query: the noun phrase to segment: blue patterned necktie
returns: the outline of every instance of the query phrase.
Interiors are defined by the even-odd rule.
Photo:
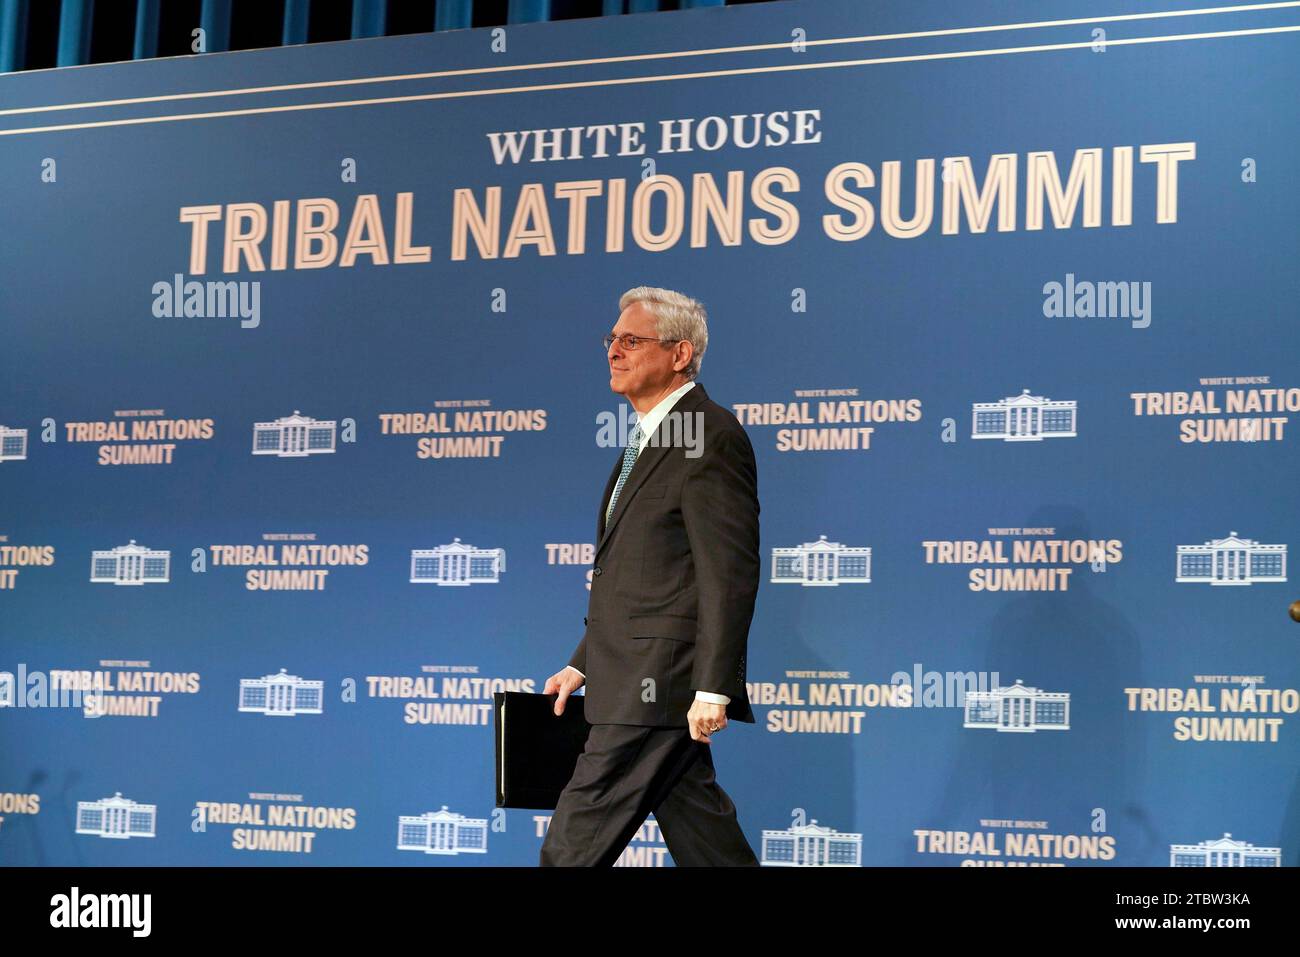
[[[624,453],[621,470],[608,505],[605,519],[607,524],[614,509],[618,496],[634,466],[636,461],[642,434],[639,421],[629,436],[629,441]]]

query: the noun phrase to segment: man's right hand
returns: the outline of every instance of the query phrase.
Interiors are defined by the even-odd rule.
[[[585,682],[585,678],[575,670],[567,666],[547,679],[543,693],[548,694],[557,693],[558,696],[554,706],[554,713],[558,716],[562,714],[568,696],[582,686]]]

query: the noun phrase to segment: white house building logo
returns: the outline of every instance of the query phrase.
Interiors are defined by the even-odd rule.
[[[461,814],[449,811],[447,805],[442,805],[440,810],[428,812],[418,816],[399,816],[397,849],[419,851],[427,854],[450,855],[465,853],[486,853],[488,823],[486,819],[470,819]]]
[[[114,796],[94,801],[79,801],[77,806],[76,833],[114,839],[128,839],[134,837],[155,837],[156,805],[139,803],[122,797],[121,792],[115,792]]]
[[[0,425],[0,462],[11,460],[25,460],[27,453],[27,429],[10,428]]]
[[[968,691],[965,696],[965,728],[995,729],[999,732],[1033,732],[1041,730],[1069,730],[1069,693],[1047,692],[1026,685],[1018,678],[1011,687],[996,687],[990,691]]]
[[[861,867],[862,834],[858,833],[841,833],[832,828],[820,826],[814,818],[809,824],[796,826],[783,830],[763,829],[760,862],[762,866],[794,867],[799,866]]]
[[[92,552],[90,582],[109,583],[117,585],[140,585],[148,583],[169,583],[170,551],[152,549],[138,544],[132,538],[127,545],[118,546],[110,550],[96,550]]]
[[[1277,847],[1257,847],[1247,842],[1233,840],[1230,833],[1225,833],[1222,838],[1201,842],[1195,845],[1171,845],[1170,867],[1281,867],[1281,849]]]
[[[825,535],[820,535],[818,542],[807,542],[795,547],[772,548],[771,583],[792,583],[808,586],[831,586],[854,583],[870,583],[871,547],[850,546],[828,541]]]
[[[1051,400],[1046,397],[1031,395],[1029,389],[1023,389],[1021,395],[1006,397],[996,402],[973,403],[972,439],[1001,439],[1005,441],[1040,441],[1045,438],[1076,437],[1077,402],[1073,400]]]
[[[1177,547],[1176,583],[1207,583],[1213,585],[1248,585],[1261,582],[1286,582],[1286,544],[1263,544],[1240,536],[1232,530],[1226,538],[1210,540],[1201,545],[1181,545]]]
[[[323,714],[323,681],[304,679],[296,675],[287,674],[286,669],[281,668],[278,674],[240,680],[238,711],[253,712],[277,716],[291,716],[299,714]]]
[[[500,574],[506,570],[506,554],[504,548],[483,549],[464,543],[457,536],[452,543],[429,549],[411,550],[410,583],[432,583],[445,586],[461,586],[486,583],[498,583]]]
[[[270,422],[254,422],[254,429],[252,455],[274,455],[282,457],[299,457],[321,453],[332,453],[336,451],[337,422],[318,420],[301,414],[296,409],[293,414]]]

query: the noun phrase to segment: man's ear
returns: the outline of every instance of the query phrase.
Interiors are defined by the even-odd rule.
[[[686,368],[690,363],[693,357],[693,346],[689,340],[682,340],[675,346],[673,367],[674,371],[679,372]]]

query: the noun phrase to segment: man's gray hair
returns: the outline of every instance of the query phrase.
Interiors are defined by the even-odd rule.
[[[682,372],[688,379],[695,379],[699,373],[708,342],[707,315],[704,305],[697,300],[675,291],[657,287],[639,286],[628,290],[620,296],[619,307],[620,313],[633,303],[640,303],[655,317],[658,338],[689,341],[693,347],[692,360]]]

